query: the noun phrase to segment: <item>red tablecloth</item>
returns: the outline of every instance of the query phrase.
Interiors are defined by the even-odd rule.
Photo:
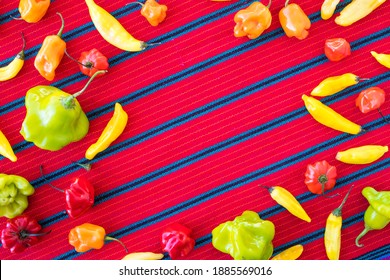
[[[275,226],[274,255],[295,244],[302,244],[305,250],[299,259],[326,259],[323,239],[325,222],[330,212],[339,205],[350,186],[354,187],[343,209],[343,223],[340,259],[390,259],[390,227],[368,233],[362,240],[364,247],[355,247],[355,238],[364,229],[363,214],[369,204],[360,191],[367,185],[379,190],[390,190],[388,176],[390,161],[388,154],[372,164],[350,165],[336,161],[335,156],[338,151],[367,144],[388,145],[390,140],[389,128],[378,112],[361,113],[354,102],[360,90],[377,85],[390,94],[390,72],[370,55],[371,49],[381,53],[390,53],[390,1],[385,3],[364,19],[348,27],[337,26],[333,17],[325,22],[320,16],[321,1],[302,0],[290,1],[300,5],[312,21],[309,35],[304,41],[285,36],[278,19],[278,12],[284,5],[285,0],[274,0],[270,8],[273,18],[271,26],[257,39],[235,38],[233,34],[235,13],[253,1],[214,2],[207,0],[161,0],[168,8],[166,20],[157,27],[152,27],[140,13],[140,6],[129,1],[96,0],[98,4],[114,15],[133,36],[143,41],[161,43],[136,53],[124,52],[106,42],[93,25],[84,1],[64,1],[54,0],[43,20],[34,24],[10,19],[18,16],[18,1],[3,1],[0,8],[0,66],[7,65],[21,49],[21,31],[26,35],[26,63],[17,78],[1,83],[0,112],[0,128],[12,145],[18,158],[16,164],[0,157],[1,173],[20,175],[29,180],[35,189],[25,213],[36,218],[46,231],[53,230],[38,243],[19,254],[10,254],[8,250],[0,248],[0,259],[121,259],[126,253],[117,242],[107,242],[102,249],[79,254],[68,242],[68,232],[76,226],[88,222],[103,226],[109,235],[123,241],[131,252],[149,251],[161,252],[161,231],[175,221],[192,228],[196,244],[194,250],[182,259],[232,259],[229,255],[220,252],[211,245],[211,230],[221,223],[233,219],[247,209],[258,212],[261,218],[272,221]],[[109,58],[110,68],[107,74],[94,80],[86,92],[78,98],[90,121],[90,130],[85,138],[55,152],[45,151],[24,140],[19,132],[26,112],[24,98],[28,89],[37,85],[52,85],[70,93],[80,90],[87,81],[76,63],[65,56],[58,67],[54,81],[48,82],[34,69],[34,59],[45,37],[57,33],[61,23],[55,12],[60,12],[66,21],[63,38],[67,43],[67,52],[77,58],[82,52],[96,47]],[[316,122],[306,111],[301,96],[308,93],[325,78],[348,72],[369,79],[332,96],[320,99],[344,116],[363,126],[366,132],[354,135],[338,132]],[[96,194],[95,205],[84,215],[76,219],[66,216],[64,195],[48,186],[39,173],[39,165],[44,166],[47,179],[58,188],[66,189],[74,177],[85,175],[94,186]],[[129,116],[129,122],[123,134],[105,151],[92,160],[92,169],[89,173],[72,162],[86,162],[84,155],[87,148],[95,142],[112,115],[115,102],[120,102]],[[336,197],[330,198],[310,193],[304,183],[306,165],[325,159],[337,168],[338,178],[335,188],[329,195],[339,193]],[[295,195],[312,218],[311,224],[299,220],[276,203],[260,185],[281,185]],[[351,42],[352,54],[341,62],[330,62],[324,55],[324,39],[342,37]],[[390,115],[390,101],[386,100],[381,108],[384,115]],[[4,216],[0,220],[0,229],[4,228],[7,220]],[[350,2],[342,1],[335,14]]]

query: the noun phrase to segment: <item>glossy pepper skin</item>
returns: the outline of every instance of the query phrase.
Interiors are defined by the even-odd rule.
[[[234,37],[242,37],[246,36],[250,39],[255,39],[259,37],[264,31],[270,27],[272,21],[272,17],[269,8],[271,4],[271,0],[268,6],[264,6],[261,2],[255,1],[248,7],[237,12],[234,17],[234,21],[236,24],[234,28]]]
[[[70,186],[65,191],[66,211],[71,218],[76,218],[80,216],[93,206],[94,202],[95,193],[93,185],[84,177],[82,176],[74,179]]]
[[[310,29],[311,25],[311,21],[305,13],[300,6],[294,3],[289,5],[289,0],[285,1],[285,7],[280,10],[279,15],[279,20],[282,27],[285,33],[289,37],[295,37],[300,40],[305,39],[309,34],[308,30]]]
[[[302,95],[303,100],[306,108],[311,116],[318,122],[330,128],[343,132],[353,134],[359,134],[362,130],[361,126],[349,120],[338,113],[320,101],[312,97],[306,95]]]
[[[8,220],[5,227],[1,233],[1,241],[3,248],[8,249],[12,253],[19,253],[39,242],[39,237],[50,232],[41,232],[42,228],[37,221],[33,218],[29,216],[25,215],[21,215]]]
[[[382,65],[388,68],[390,68],[390,54],[378,53],[374,51],[370,51],[371,55]]]
[[[78,141],[85,137],[89,129],[89,121],[76,98],[83,93],[93,79],[102,72],[98,70],[89,80],[82,90],[72,95],[65,92],[55,87],[49,86],[37,86],[29,90],[26,95],[25,102],[27,113],[20,132],[26,141],[32,142],[38,147],[45,150],[56,151],[73,142]]]
[[[361,79],[359,77],[352,73],[347,73],[337,76],[332,76],[327,78],[320,82],[320,84],[313,89],[311,93],[312,96],[316,96],[323,97],[332,95],[337,93],[353,85],[354,85],[358,84]]]
[[[362,146],[351,148],[347,150],[338,152],[336,155],[336,159],[342,162],[350,164],[368,164],[373,162],[377,160],[383,156],[388,150],[388,146],[372,145],[365,145]]]
[[[97,71],[102,70],[107,70],[109,67],[109,63],[107,57],[105,56],[95,48],[92,49],[81,53],[79,60],[78,61],[82,64],[79,64],[80,70],[83,74],[92,77]]]
[[[349,4],[341,11],[339,16],[335,20],[336,24],[343,26],[349,26],[354,23],[364,18],[374,11],[377,8],[381,5],[387,1],[385,0],[354,0]]]
[[[299,244],[288,248],[280,253],[271,258],[270,260],[295,260],[299,258],[303,252],[304,249],[302,245],[300,244]]]
[[[84,252],[88,251],[92,249],[101,249],[104,245],[106,240],[113,240],[118,242],[125,248],[127,254],[127,250],[125,246],[120,240],[107,236],[104,228],[100,226],[94,224],[88,223],[84,223],[84,224],[77,226],[70,231],[68,237],[69,244],[73,246],[77,252]]]
[[[238,216],[232,221],[228,221],[219,225],[212,230],[212,244],[217,250],[231,255],[234,260],[268,260],[271,256],[273,252],[273,246],[272,241],[275,235],[275,228],[273,222],[266,220],[262,220],[256,212],[250,211],[243,211],[242,215]]]
[[[0,131],[0,155],[1,155],[7,158],[13,162],[17,162],[17,158],[13,150],[13,149],[8,140],[1,130]]]
[[[325,20],[326,20],[333,16],[334,13],[336,8],[340,1],[341,0],[324,0],[324,1],[321,7],[321,18]]]
[[[381,106],[385,101],[385,91],[382,89],[378,87],[371,87],[362,91],[361,91],[355,101],[356,106],[359,108],[362,113],[367,113],[373,110],[379,109]]]
[[[317,194],[324,194],[324,192],[331,189],[335,186],[336,182],[337,175],[337,171],[336,167],[331,165],[325,160],[319,161],[312,164],[308,164],[305,174],[305,181],[304,181],[310,192]]]
[[[169,256],[173,259],[178,259],[178,258],[187,256],[193,249],[195,244],[195,240],[191,236],[192,230],[189,228],[179,223],[174,223],[169,226],[164,230],[162,234],[161,239],[162,248],[163,252],[168,252]]]
[[[351,187],[345,196],[343,200],[339,206],[330,213],[326,221],[324,237],[324,243],[326,251],[327,256],[329,260],[338,260],[340,255],[341,245],[341,237],[342,221],[343,223],[342,216],[342,209],[348,197],[352,187]]]
[[[349,42],[343,38],[330,38],[332,39],[328,39],[325,41],[324,52],[327,58],[331,61],[337,62],[351,55],[351,48]]]
[[[0,68],[0,82],[9,80],[15,77],[21,70],[24,65],[25,55],[24,51],[25,47],[25,39],[23,34],[22,32],[23,45],[22,49],[8,65]]]
[[[60,63],[64,55],[66,47],[66,42],[61,38],[64,25],[64,21],[62,16],[60,13],[56,13],[61,17],[62,25],[57,35],[53,35],[47,36],[44,40],[40,49],[34,61],[34,65],[43,78],[49,81],[53,80],[55,76],[55,71]]]
[[[166,13],[168,9],[166,5],[164,5],[160,4],[154,0],[147,0],[144,4],[139,2],[138,2],[142,7],[141,11],[141,15],[143,15],[152,26],[157,26],[162,22],[164,21],[166,17]]]
[[[128,115],[123,109],[120,103],[116,103],[113,116],[107,124],[105,128],[96,143],[92,144],[87,150],[85,154],[85,157],[90,160],[94,158],[97,154],[105,150],[114,141],[122,134],[126,126],[128,119]]]
[[[20,0],[18,8],[19,11],[22,19],[29,23],[35,23],[41,20],[45,15],[50,5],[50,0]]]
[[[0,176],[0,217],[13,218],[23,213],[28,206],[28,196],[31,196],[35,191],[32,185],[23,177],[16,175],[9,175],[1,173]]]
[[[380,230],[387,226],[390,222],[390,191],[382,191],[378,192],[372,187],[365,187],[362,191],[362,195],[366,198],[369,203],[369,206],[365,212],[364,217],[365,228],[358,236],[355,241],[356,246],[361,247],[364,245],[359,243],[359,240],[368,232],[372,230]]]

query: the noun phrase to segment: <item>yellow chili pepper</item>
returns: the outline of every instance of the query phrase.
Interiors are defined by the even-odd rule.
[[[116,103],[114,113],[112,117],[106,126],[98,140],[88,148],[86,152],[85,157],[90,160],[94,158],[98,153],[104,150],[115,140],[121,135],[126,125],[128,120],[128,116],[119,103]]]
[[[7,158],[13,162],[15,162],[17,161],[17,157],[15,155],[11,145],[10,144],[8,140],[2,132],[0,129],[0,155],[2,155]]]
[[[270,260],[295,260],[299,258],[303,251],[303,246],[299,244],[298,245],[292,246],[271,258]]]
[[[361,126],[347,119],[335,111],[318,100],[312,97],[306,95],[302,95],[302,98],[305,104],[305,106],[308,111],[313,118],[320,123],[326,126],[342,132],[353,134],[357,134],[362,131]]]
[[[338,152],[336,155],[336,159],[342,162],[350,164],[368,164],[373,162],[377,160],[383,156],[388,150],[388,146],[372,145],[366,145],[362,146],[353,148],[343,151]]]
[[[55,71],[62,59],[64,55],[66,46],[66,42],[61,38],[64,27],[64,20],[61,14],[57,13],[60,16],[62,23],[61,27],[59,31],[56,35],[51,35],[46,37],[34,61],[34,66],[43,77],[49,81],[53,80],[55,76]]]
[[[138,252],[134,253],[131,253],[125,256],[122,260],[159,260],[163,258],[164,256],[164,255],[160,253],[146,252]]]
[[[304,209],[297,200],[289,191],[282,187],[278,186],[274,186],[272,187],[266,187],[268,190],[271,196],[278,204],[282,206],[287,210],[293,215],[305,221],[310,223],[311,219],[308,215]]]
[[[0,81],[5,81],[9,80],[13,78],[19,73],[22,68],[24,64],[25,55],[24,51],[25,47],[25,41],[23,33],[22,32],[23,45],[22,49],[16,56],[11,63],[10,63],[6,66],[0,68]]]
[[[333,16],[334,13],[336,8],[340,1],[341,0],[324,0],[324,1],[321,7],[321,18],[325,20],[326,20]]]
[[[329,96],[339,92],[344,89],[353,85],[356,85],[360,81],[365,79],[361,79],[357,76],[351,73],[347,73],[342,75],[329,77],[325,79],[316,87],[312,90],[311,95],[314,96],[321,96],[319,97]]]
[[[341,244],[341,239],[342,217],[342,208],[345,203],[350,192],[352,188],[352,186],[345,196],[339,207],[333,210],[329,215],[326,221],[326,224],[324,236],[324,243],[326,251],[327,257],[331,260],[337,260],[339,259]]]
[[[371,55],[382,65],[388,68],[390,68],[390,54],[380,54],[374,51],[371,51]]]
[[[122,26],[118,20],[105,10],[99,6],[92,0],[85,0],[88,7],[90,16],[94,25],[103,38],[109,43],[120,49],[126,51],[135,52],[144,50],[148,45],[148,44],[135,38]]]
[[[343,26],[348,26],[367,16],[368,15],[382,4],[386,2],[386,0],[354,0],[349,4],[342,10],[340,14],[335,20],[336,24]]]

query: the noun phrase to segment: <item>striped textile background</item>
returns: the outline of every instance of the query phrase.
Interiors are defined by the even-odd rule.
[[[366,18],[349,27],[336,26],[333,18],[324,22],[320,17],[321,1],[295,0],[309,16],[312,22],[309,37],[301,41],[285,36],[277,18],[285,0],[274,0],[270,9],[273,17],[272,26],[256,40],[233,37],[234,14],[253,1],[212,2],[208,0],[159,0],[168,7],[167,19],[157,27],[152,27],[140,13],[140,6],[127,1],[95,0],[98,4],[114,15],[133,36],[144,41],[161,43],[138,53],[123,52],[104,41],[91,22],[85,1],[53,1],[43,21],[33,24],[10,19],[18,16],[18,1],[0,1],[0,67],[9,63],[21,48],[20,31],[24,32],[27,42],[25,65],[17,77],[0,85],[0,128],[10,141],[18,157],[16,164],[0,156],[0,173],[23,175],[37,190],[29,199],[29,207],[25,213],[35,217],[44,228],[53,231],[37,244],[20,254],[11,254],[1,246],[0,259],[121,259],[125,253],[117,242],[109,242],[101,249],[79,254],[68,244],[67,235],[73,227],[88,222],[104,226],[108,235],[121,239],[131,252],[149,251],[161,252],[160,238],[163,228],[173,222],[179,222],[193,229],[196,247],[185,259],[232,259],[211,246],[211,232],[214,227],[241,214],[245,210],[255,211],[275,224],[274,255],[295,244],[304,245],[302,260],[326,259],[323,236],[326,218],[339,204],[350,186],[354,187],[343,209],[342,247],[340,259],[390,259],[390,227],[368,233],[362,240],[364,247],[356,248],[354,240],[364,227],[363,215],[368,203],[361,194],[362,188],[369,185],[379,190],[390,190],[389,177],[390,158],[388,154],[375,163],[360,166],[343,164],[335,160],[336,152],[352,147],[369,144],[390,145],[389,127],[377,112],[362,114],[354,104],[359,91],[372,86],[380,86],[390,94],[390,71],[374,60],[369,51],[390,53],[390,4],[389,0]],[[52,83],[42,78],[33,66],[34,58],[45,36],[57,33],[60,25],[56,12],[61,12],[65,20],[64,38],[69,53],[77,58],[82,51],[97,48],[110,59],[109,73],[93,81],[87,91],[78,98],[90,121],[90,131],[84,139],[56,152],[44,151],[25,141],[19,132],[25,115],[24,96],[28,89],[37,85],[52,85],[70,93],[78,91],[87,82],[87,77],[81,74],[76,63],[64,56]],[[337,132],[314,121],[303,106],[302,94],[308,94],[322,79],[348,72],[369,79],[321,101],[365,128],[366,132],[355,136]],[[75,176],[86,175],[96,189],[96,203],[86,214],[75,220],[66,215],[63,194],[49,187],[40,176],[39,164],[44,165],[48,180],[59,188],[66,188]],[[120,102],[129,115],[129,122],[124,132],[111,146],[92,161],[93,167],[89,173],[71,162],[78,161],[85,162],[84,154],[89,145],[95,142],[112,115],[115,102]],[[326,160],[337,167],[338,178],[334,193],[340,193],[339,197],[329,198],[311,194],[303,182],[306,165],[321,160]],[[313,219],[310,224],[296,218],[275,203],[261,185],[282,185],[296,196]],[[343,37],[351,43],[352,55],[341,62],[331,62],[324,56],[323,49],[325,38]],[[390,99],[381,108],[384,115],[390,115]],[[7,219],[1,217],[0,228],[4,228]],[[350,2],[342,1],[337,13]]]

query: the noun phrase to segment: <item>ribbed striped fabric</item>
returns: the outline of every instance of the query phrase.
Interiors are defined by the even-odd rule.
[[[1,83],[0,114],[0,129],[10,141],[18,158],[16,164],[0,156],[0,173],[20,175],[29,180],[36,190],[29,200],[29,206],[25,213],[37,219],[45,230],[53,230],[50,234],[41,238],[39,243],[18,254],[12,254],[1,246],[0,259],[85,259],[121,259],[126,254],[117,242],[107,242],[102,249],[78,254],[68,242],[68,232],[76,226],[88,222],[104,227],[108,235],[122,240],[131,252],[161,252],[161,231],[175,221],[192,228],[196,244],[194,250],[182,260],[230,260],[230,256],[215,249],[211,243],[211,231],[219,224],[232,219],[248,209],[275,223],[274,255],[295,244],[302,244],[305,248],[300,260],[327,260],[323,241],[325,222],[330,212],[338,206],[352,184],[353,189],[343,209],[343,223],[340,260],[372,259],[390,259],[390,227],[369,233],[361,240],[365,247],[355,247],[355,238],[364,228],[363,215],[369,204],[360,192],[367,185],[379,190],[390,190],[389,170],[390,158],[386,153],[379,161],[365,165],[348,165],[335,160],[336,152],[353,147],[370,144],[389,145],[390,139],[389,127],[378,112],[361,113],[355,105],[355,99],[362,90],[377,85],[390,94],[390,71],[371,56],[370,51],[390,54],[390,1],[385,3],[367,17],[348,27],[337,26],[333,17],[326,21],[320,18],[321,1],[295,0],[312,20],[309,36],[302,41],[285,36],[278,19],[278,12],[284,6],[285,0],[273,0],[270,8],[273,18],[271,26],[258,39],[234,38],[234,13],[250,5],[250,1],[213,2],[208,0],[160,0],[168,9],[166,20],[157,27],[152,27],[140,13],[140,6],[127,1],[95,0],[98,4],[115,16],[134,37],[150,43],[159,43],[137,53],[125,52],[107,43],[92,24],[85,1],[53,1],[41,22],[31,24],[10,18],[19,16],[18,1],[3,1],[0,7],[0,67],[10,63],[21,47],[20,31],[26,36],[26,62],[18,77]],[[80,73],[78,65],[65,56],[58,67],[54,81],[49,82],[42,78],[34,67],[34,59],[45,37],[57,33],[60,23],[56,12],[61,12],[65,21],[64,37],[69,54],[77,58],[81,52],[97,48],[110,59],[109,73],[93,81],[85,93],[78,98],[91,123],[87,137],[56,152],[45,151],[24,140],[19,132],[25,115],[24,97],[29,88],[39,85],[52,85],[70,93],[78,92],[89,78]],[[348,72],[369,79],[321,100],[342,115],[362,125],[366,132],[356,135],[350,135],[333,130],[316,122],[305,109],[301,96],[308,93],[325,78]],[[49,187],[40,174],[41,163],[49,181],[59,188],[66,189],[74,177],[85,175],[94,186],[96,194],[95,205],[83,216],[73,220],[66,214],[63,194]],[[92,170],[88,172],[73,163],[86,162],[85,151],[99,136],[112,115],[115,102],[120,102],[129,116],[129,122],[123,134],[107,149],[92,160]],[[332,198],[311,194],[304,183],[306,165],[325,159],[338,169],[337,185],[329,194],[341,194]],[[311,217],[312,223],[301,221],[277,204],[260,185],[281,185],[295,195]],[[324,54],[324,43],[327,38],[345,37],[351,44],[352,55],[339,62],[330,62]],[[390,114],[390,101],[386,100],[380,109],[386,117]],[[336,10],[337,14],[351,1],[342,1]],[[0,220],[0,229],[4,228],[7,220],[3,216]]]

